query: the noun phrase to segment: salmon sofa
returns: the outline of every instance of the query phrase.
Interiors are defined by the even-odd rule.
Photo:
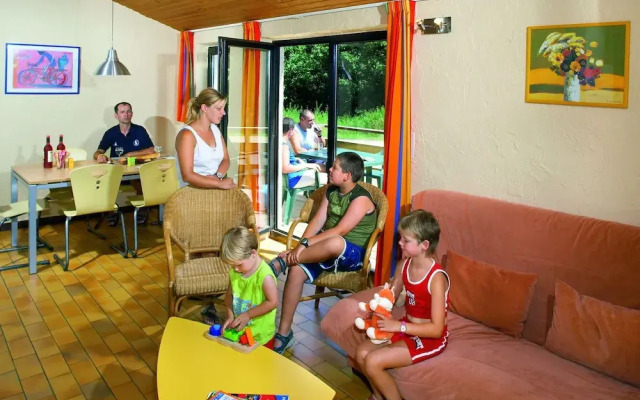
[[[427,190],[413,195],[411,208],[431,211],[438,219],[442,229],[437,255],[450,276],[449,345],[441,355],[419,364],[392,370],[404,399],[640,399],[640,227],[621,224],[449,191]],[[379,288],[373,288],[343,299],[331,308],[321,323],[323,332],[347,353],[352,365],[357,345],[368,338],[354,327],[354,318],[362,313],[357,308],[358,301],[368,301]],[[403,307],[395,307],[395,316],[404,314]]]

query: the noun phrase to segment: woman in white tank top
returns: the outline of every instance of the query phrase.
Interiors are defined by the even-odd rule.
[[[189,185],[206,188],[230,189],[237,186],[232,179],[225,176],[230,166],[229,155],[223,138],[217,126],[225,114],[224,108],[226,103],[226,98],[214,89],[208,88],[200,92],[198,96],[189,100],[187,112],[186,125],[178,134],[176,140],[176,154],[179,166],[179,175],[181,186]]]

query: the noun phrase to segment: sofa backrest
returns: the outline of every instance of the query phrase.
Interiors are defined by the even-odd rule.
[[[446,265],[444,257],[449,249],[476,260],[519,271],[537,273],[538,277],[523,334],[524,338],[543,345],[553,316],[554,283],[556,279],[563,280],[582,294],[630,308],[640,309],[640,227],[568,214],[560,212],[450,191],[426,190],[415,194],[412,198],[412,209],[426,209],[436,216],[441,226],[441,236],[437,251],[440,261]]]

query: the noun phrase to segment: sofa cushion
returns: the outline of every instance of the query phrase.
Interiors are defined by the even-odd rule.
[[[519,336],[523,330],[537,275],[510,270],[473,260],[450,250],[447,254],[447,272],[451,280],[450,299],[451,310],[460,315],[510,335]]]
[[[518,271],[537,274],[538,278],[528,312],[522,337],[541,345],[545,345],[546,335],[553,319],[553,302],[556,279],[561,279],[583,294],[629,308],[640,309],[640,227],[580,216],[457,192],[438,190],[424,190],[412,195],[412,209],[424,209],[430,211],[437,218],[441,228],[440,240],[436,252],[441,261],[449,249],[479,261]]]
[[[556,281],[555,294],[555,302],[552,325],[547,336],[545,347],[551,351],[563,357],[589,367],[636,386],[640,387],[640,310],[635,310],[611,304],[588,296],[584,296],[562,281]]]

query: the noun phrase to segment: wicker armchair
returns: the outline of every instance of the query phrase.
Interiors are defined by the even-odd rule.
[[[313,283],[316,287],[316,291],[314,295],[301,297],[300,301],[315,300],[315,308],[318,308],[320,298],[334,296],[342,297],[343,292],[350,292],[354,293],[365,289],[369,287],[368,274],[369,276],[371,250],[381,234],[384,226],[388,209],[388,201],[385,195],[380,189],[373,185],[359,181],[359,184],[369,191],[378,210],[377,226],[366,244],[362,270],[350,272],[323,272]],[[291,224],[288,234],[287,241],[287,249],[291,249],[295,246],[293,237],[296,226],[302,222],[307,223],[313,218],[319,207],[320,203],[326,192],[327,186],[326,185],[314,191],[306,201],[301,212],[300,217]],[[331,289],[326,293],[325,288]]]
[[[169,316],[177,316],[181,304],[187,297],[201,297],[221,294],[226,292],[229,282],[228,267],[218,256],[223,235],[231,228],[242,225],[252,229],[259,238],[255,216],[250,199],[243,191],[237,188],[229,190],[203,189],[188,186],[178,190],[166,201],[163,225],[169,276]],[[175,244],[184,252],[184,262],[176,265],[171,244]],[[183,315],[191,312],[200,306],[196,306],[184,311]],[[200,253],[201,258],[192,258]]]

